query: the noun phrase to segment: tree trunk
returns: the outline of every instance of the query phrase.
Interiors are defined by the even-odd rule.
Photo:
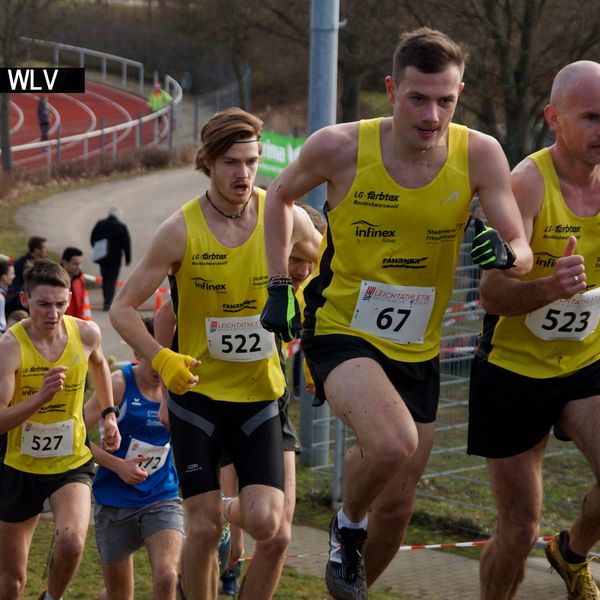
[[[12,162],[10,138],[10,121],[9,117],[10,103],[10,94],[6,93],[2,93],[0,96],[0,144],[2,155],[2,168],[4,172],[12,172]]]

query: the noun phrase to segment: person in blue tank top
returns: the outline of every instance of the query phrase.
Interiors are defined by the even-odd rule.
[[[104,600],[134,598],[133,552],[143,545],[147,548],[153,573],[153,597],[168,600],[176,600],[177,571],[184,535],[183,511],[178,490],[178,477],[173,463],[169,430],[159,422],[158,414],[163,392],[160,378],[147,359],[136,355],[137,365],[128,364],[111,376],[115,404],[119,412],[117,421],[122,438],[120,449],[110,454],[92,442],[92,453],[99,466],[93,485],[96,541],[102,564],[105,588],[98,597]],[[99,421],[100,407],[95,395],[84,406],[86,425],[89,429]],[[149,332],[153,335],[153,320],[145,317],[144,322]]]

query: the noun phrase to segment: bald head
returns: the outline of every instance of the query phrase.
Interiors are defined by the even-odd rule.
[[[569,64],[560,70],[554,80],[551,91],[550,102],[555,105],[561,105],[574,90],[578,90],[582,86],[594,85],[594,81],[598,86],[600,83],[600,63],[587,60],[581,60]]]

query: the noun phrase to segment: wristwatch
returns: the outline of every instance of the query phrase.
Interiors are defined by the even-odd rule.
[[[104,419],[108,414],[113,413],[115,414],[116,418],[118,418],[120,414],[120,411],[119,406],[110,406],[101,411],[101,417]]]

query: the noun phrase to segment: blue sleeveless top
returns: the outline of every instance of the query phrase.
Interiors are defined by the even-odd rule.
[[[158,501],[178,497],[178,480],[173,460],[169,432],[158,420],[158,404],[148,399],[142,395],[135,381],[131,363],[122,368],[125,380],[125,392],[120,408],[120,415],[117,421],[122,439],[120,449],[113,454],[121,458],[137,456],[149,456],[149,459],[140,465],[149,472],[149,476],[145,481],[135,485],[127,484],[112,470],[99,466],[93,484],[93,493],[97,504],[118,507],[143,507]]]

